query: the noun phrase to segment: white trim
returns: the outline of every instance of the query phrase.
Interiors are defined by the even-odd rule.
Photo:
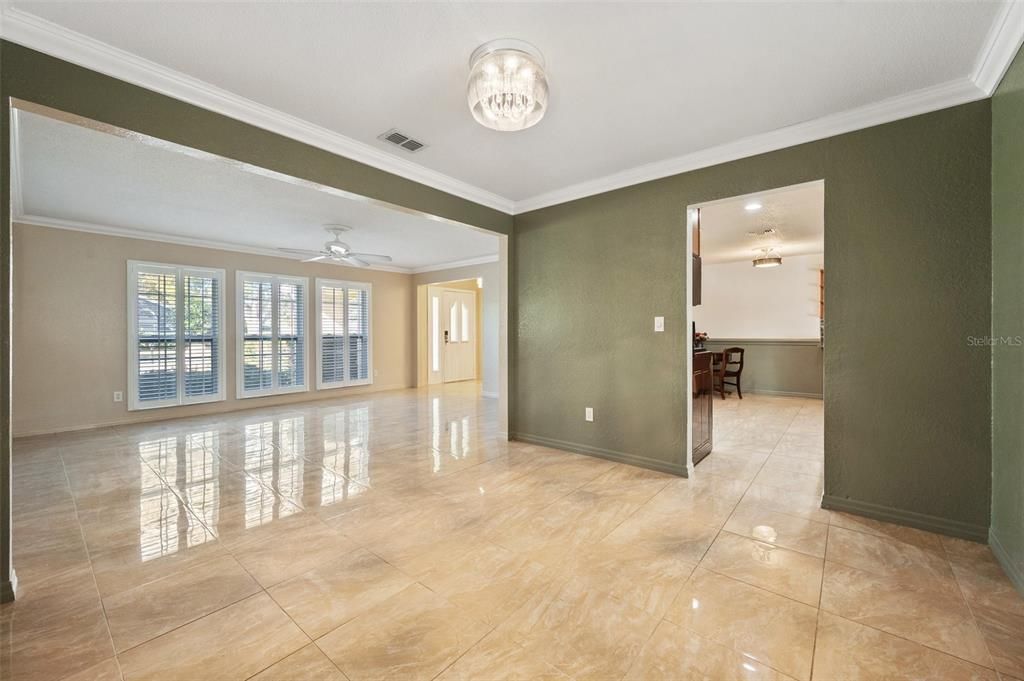
[[[373,322],[373,302],[372,283],[340,280],[317,277],[315,281],[315,338],[317,367],[316,378],[316,390],[328,390],[373,384],[374,373],[373,360],[373,343],[374,339]],[[324,382],[322,370],[322,288],[326,286],[347,289],[359,289],[367,292],[367,378],[363,379],[334,382]],[[347,336],[347,305],[345,323]],[[348,364],[347,355],[343,363]]]
[[[485,398],[493,399],[497,399],[499,396],[498,392],[481,391],[481,396]]]
[[[500,257],[498,254],[489,255],[471,258],[432,265],[423,266],[411,269],[411,273],[415,274],[431,272],[457,268],[498,262]]]
[[[689,205],[687,210],[697,209],[734,202],[741,202],[750,198],[756,198],[767,197],[781,193],[785,193],[796,190],[806,189],[818,186],[824,192],[824,184],[825,180],[823,179],[814,180],[781,187],[774,187],[766,190],[750,192],[745,194],[728,196],[718,199]]]
[[[991,96],[995,91],[1024,41],[1024,2],[1013,0],[1003,6],[987,37],[971,79],[987,96]]]
[[[369,145],[257,103],[7,5],[0,5],[0,37],[85,67],[305,143],[477,203],[513,215],[657,179],[792,146],[990,97],[1024,40],[1024,3],[1012,0],[1000,12],[979,53],[978,62],[971,76],[934,85],[873,103],[669,159],[654,162],[517,201],[503,197],[390,154]]]
[[[127,260],[127,298],[126,302],[128,347],[128,389],[127,410],[136,411],[226,401],[225,337],[224,306],[226,273],[224,269],[146,261]],[[209,275],[218,281],[217,309],[218,321],[216,333],[217,343],[217,393],[190,398],[185,394],[183,315],[176,313],[176,335],[178,339],[176,350],[177,385],[175,399],[141,402],[138,398],[138,345],[137,288],[139,271],[153,271],[162,270],[174,273],[176,278],[176,310],[183,310],[183,280],[186,275],[193,273]]]
[[[235,328],[236,352],[236,400],[286,394],[306,392],[310,391],[309,378],[310,365],[308,332],[309,320],[309,278],[300,276],[272,274],[238,270],[235,279],[235,300],[236,324]],[[244,304],[243,300],[244,283],[246,279],[268,282],[272,284],[271,309],[272,321],[271,325],[272,343],[272,384],[270,389],[246,391],[244,385]],[[302,285],[302,303],[303,321],[302,326],[303,384],[298,386],[279,387],[277,370],[278,356],[278,308],[278,291],[281,283],[296,283]]]
[[[287,137],[505,213],[511,213],[513,203],[508,199],[408,160],[403,159],[370,145],[253,101],[13,7],[0,4],[0,37],[84,67]]]
[[[985,98],[986,94],[969,79],[962,78],[838,113],[665,160],[651,163],[515,202],[515,215],[522,213],[666,177],[838,135]]]
[[[118,227],[86,222],[15,213],[11,223],[17,223],[118,237],[136,239],[233,252],[281,258],[289,260],[302,260],[305,256],[291,256],[275,249],[164,233],[139,229]],[[352,270],[370,270],[406,274],[422,273],[495,262],[500,258],[496,254],[414,268],[372,264],[367,267],[355,267],[327,261],[318,263],[342,267]]]
[[[10,111],[10,125],[9,129],[10,153],[10,206],[12,215],[21,215],[24,209],[23,198],[23,188],[21,156],[20,152],[21,148],[19,137],[19,121],[20,117],[18,111],[12,107]]]

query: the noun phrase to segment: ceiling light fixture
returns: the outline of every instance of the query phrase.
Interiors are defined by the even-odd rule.
[[[539,122],[546,112],[548,101],[548,85],[542,54],[532,45],[521,40],[503,39],[484,43],[474,51],[470,59],[470,73],[467,86],[467,100],[474,119],[483,126],[499,131],[515,131],[527,129]]]
[[[754,212],[760,210],[762,207],[762,203],[755,201],[753,201],[748,203],[744,206],[745,210],[749,212]]]
[[[775,267],[782,264],[782,257],[772,249],[768,248],[762,248],[760,254],[753,259],[753,266],[756,268],[762,268]]]

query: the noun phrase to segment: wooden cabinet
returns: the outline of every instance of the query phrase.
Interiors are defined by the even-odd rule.
[[[712,353],[707,351],[693,353],[693,411],[691,415],[693,448],[692,458],[694,465],[711,453],[713,446],[713,388]]]

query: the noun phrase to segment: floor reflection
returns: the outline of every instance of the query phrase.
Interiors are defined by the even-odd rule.
[[[458,469],[454,464],[477,457],[483,461],[479,443],[483,435],[475,400],[454,400],[449,404],[440,395],[430,398],[425,429],[429,446],[397,425],[409,416],[403,409],[374,420],[369,402],[301,408],[292,413],[260,418],[242,415],[224,417],[218,422],[170,435],[161,426],[151,429],[158,437],[134,437],[138,457],[139,551],[144,562],[206,543],[227,532],[236,542],[240,534],[306,511],[316,511],[352,501],[378,484],[374,474],[384,472],[384,481],[395,485],[407,474],[422,483],[421,470],[437,477]]]

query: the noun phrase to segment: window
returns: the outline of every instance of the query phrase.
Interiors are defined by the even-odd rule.
[[[371,308],[371,284],[317,279],[317,346],[319,371],[317,381],[318,388],[331,388],[372,383]]]
[[[180,266],[130,261],[128,265],[129,367],[129,408],[135,410],[225,400],[222,334],[224,271]]]
[[[305,309],[307,282],[305,278],[237,272],[238,398],[244,398],[307,390],[306,364]]]

